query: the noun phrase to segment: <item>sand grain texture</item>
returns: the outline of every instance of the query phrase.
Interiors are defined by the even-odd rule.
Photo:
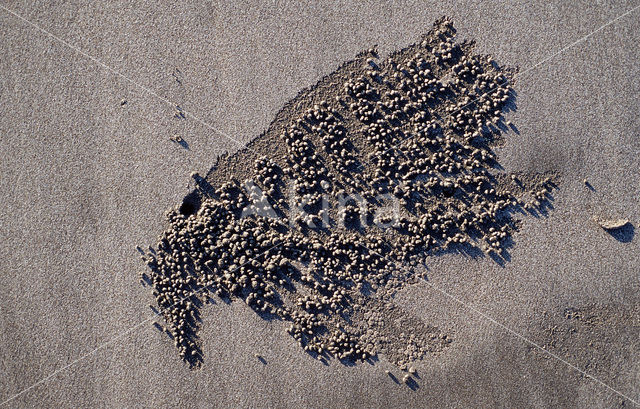
[[[162,212],[182,199],[192,170],[205,173],[218,154],[235,151],[240,146],[192,119],[175,118],[175,106],[166,104],[0,9],[1,84],[0,153],[2,204],[2,285],[0,289],[0,366],[6,375],[0,383],[0,396],[8,398],[150,316],[148,291],[138,285],[137,271],[141,269],[135,244],[152,242],[163,227]],[[637,226],[640,185],[638,95],[640,91],[639,19],[632,13],[518,79],[517,110],[510,119],[518,126],[519,140],[498,150],[505,167],[525,172],[556,171],[563,179],[551,213],[523,229],[504,268],[491,261],[444,257],[428,267],[431,283],[537,343],[554,342],[565,358],[636,401],[640,400],[637,328],[639,242],[633,228],[620,237],[608,234],[591,221],[592,214],[621,214]],[[442,15],[453,17],[460,37],[476,40],[480,51],[523,71],[638,4],[625,2],[537,3],[406,2],[400,6],[374,4],[265,2],[259,5],[233,3],[204,6],[188,2],[172,4],[23,3],[8,1],[4,5],[245,144],[267,126],[284,103],[359,52],[377,43],[382,54],[409,44]],[[207,360],[201,369],[193,372],[179,360],[172,345],[149,324],[131,332],[10,402],[9,407],[171,407],[182,405],[205,407],[546,407],[550,406],[615,407],[623,398],[554,359],[543,358],[521,340],[429,287],[415,287],[396,298],[403,309],[452,335],[456,341],[440,357],[417,364],[419,389],[395,384],[383,370],[395,370],[386,363],[348,367],[332,362],[328,367],[303,354],[277,323],[266,323],[241,304],[213,305],[203,329]],[[595,330],[580,322],[577,335],[548,335],[548,324],[566,325],[566,309],[597,311],[603,317]],[[169,139],[177,132],[189,146],[185,149]],[[266,365],[254,357],[256,351],[267,361]],[[583,186],[586,177],[595,190]]]

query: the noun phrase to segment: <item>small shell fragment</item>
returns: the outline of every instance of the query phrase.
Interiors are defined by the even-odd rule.
[[[594,217],[594,221],[600,225],[603,229],[608,230],[615,230],[623,227],[629,223],[629,220],[621,218],[617,219],[609,219]]]

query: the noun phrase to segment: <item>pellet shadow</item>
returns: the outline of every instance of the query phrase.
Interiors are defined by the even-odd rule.
[[[184,139],[180,139],[179,141],[175,141],[175,143],[176,143],[180,146],[186,150],[190,150],[190,146],[189,145]]]
[[[409,389],[410,389],[413,391],[417,391],[420,387],[420,386],[417,381],[413,378],[409,378],[405,383]]]

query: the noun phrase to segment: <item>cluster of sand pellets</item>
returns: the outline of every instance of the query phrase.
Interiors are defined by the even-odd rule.
[[[367,360],[379,354],[404,368],[427,355],[440,352],[451,341],[445,333],[403,312],[392,300],[396,291],[426,278],[415,267],[447,252],[504,260],[521,216],[548,210],[554,181],[546,175],[512,175],[503,171],[492,148],[514,136],[503,116],[513,105],[512,79],[514,72],[499,67],[490,57],[473,54],[473,43],[454,41],[455,32],[450,20],[442,18],[416,43],[381,60],[374,48],[362,53],[289,102],[277,115],[268,130],[235,155],[221,157],[205,178],[194,173],[196,189],[167,214],[168,225],[157,244],[142,256],[150,270],[142,276],[152,287],[159,311],[166,321],[162,327],[173,340],[182,359],[197,366],[203,358],[197,331],[202,322],[198,311],[210,296],[242,301],[264,318],[286,321],[289,334],[310,354],[319,359],[336,358],[345,362]]]

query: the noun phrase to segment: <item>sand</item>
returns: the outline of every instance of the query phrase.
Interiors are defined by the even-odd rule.
[[[136,244],[153,241],[162,227],[162,212],[187,194],[190,171],[205,172],[217,155],[240,146],[195,120],[174,118],[175,107],[150,95],[4,11],[0,15],[3,58],[2,62],[2,192],[3,270],[0,361],[5,375],[0,392],[6,399],[109,341],[121,337],[11,401],[8,407],[149,406],[330,407],[615,406],[624,398],[565,364],[538,351],[487,317],[534,341],[633,400],[638,401],[638,240],[633,228],[615,237],[593,223],[593,216],[609,214],[638,223],[638,70],[638,20],[631,14],[523,75],[518,81],[518,108],[513,117],[521,138],[498,152],[509,169],[558,171],[564,181],[555,195],[555,211],[522,229],[504,268],[490,261],[449,257],[429,266],[429,282],[473,308],[462,306],[429,286],[413,289],[397,300],[410,313],[453,334],[456,340],[444,354],[416,365],[421,378],[415,391],[394,383],[384,372],[389,363],[348,367],[333,362],[327,367],[304,354],[276,323],[266,323],[241,304],[211,306],[203,330],[208,361],[195,372],[181,362],[170,344],[149,323],[127,333],[123,332],[149,317],[149,292],[138,285]],[[476,39],[481,52],[491,53],[500,61],[525,70],[632,7],[626,4],[526,5],[517,3],[473,4],[404,4],[398,8],[333,4],[318,6],[266,2],[263,6],[224,5],[210,8],[189,4],[128,7],[91,5],[23,6],[9,1],[7,7],[86,52],[244,144],[261,133],[284,103],[358,52],[377,43],[383,52],[409,44],[443,13],[454,18],[460,36]],[[567,309],[582,311],[599,318],[567,318]],[[189,146],[188,151],[169,139],[178,132]],[[254,358],[256,349],[268,364]],[[586,177],[595,190],[584,187]]]

